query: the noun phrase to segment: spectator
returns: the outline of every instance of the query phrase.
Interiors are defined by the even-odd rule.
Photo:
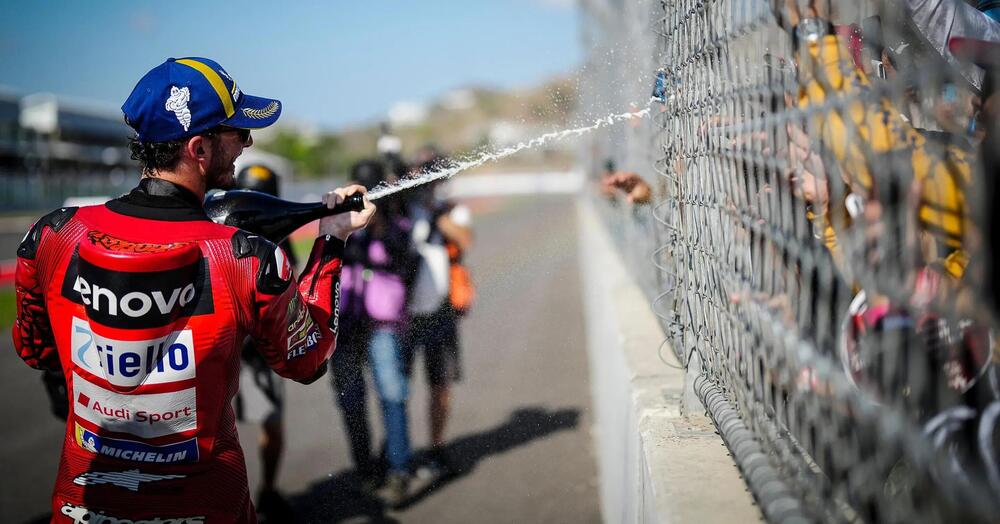
[[[872,99],[860,96],[870,90],[867,78],[855,68],[844,66],[851,59],[837,36],[821,29],[800,44],[810,66],[802,75],[803,86],[799,94],[799,107],[804,108],[824,103],[829,97],[853,94],[858,101],[850,111],[815,112],[810,122],[810,135],[833,160],[826,168],[835,168],[845,182],[847,191],[856,195],[863,202],[879,199],[898,198],[898,188],[875,187],[874,170],[911,172],[918,198],[917,223],[922,242],[918,244],[925,263],[933,265],[955,280],[960,279],[968,262],[968,254],[963,242],[969,227],[969,212],[964,192],[971,179],[971,152],[952,145],[942,148],[930,145],[927,139],[906,122],[888,99]],[[853,222],[847,214],[835,219],[827,218],[834,227]],[[798,9],[793,7],[790,11],[793,26],[799,23]]]
[[[400,157],[402,150],[402,143],[399,137],[392,133],[391,128],[388,123],[383,123],[380,127],[380,135],[376,144],[377,153],[381,156],[385,156]]]
[[[237,417],[241,421],[261,424],[259,447],[262,469],[261,485],[257,499],[258,518],[263,522],[286,522],[292,515],[291,507],[277,489],[275,483],[284,447],[283,411],[284,407],[284,384],[268,365],[250,337],[244,340],[241,356],[240,388],[235,400]],[[277,173],[263,164],[252,164],[241,169],[236,178],[236,187],[279,196],[279,178]],[[292,268],[297,267],[297,262],[289,242],[286,238],[279,245]]]
[[[953,0],[902,0],[903,11],[909,22],[920,34],[929,46],[978,92],[982,90],[984,78],[984,69],[975,63],[959,61],[949,49],[948,45],[951,38],[962,37],[975,38],[992,41],[1000,41],[1000,26],[995,17],[1000,3],[994,0],[974,0],[969,3]]]
[[[368,231],[353,238],[345,248],[341,295],[341,320],[345,337],[331,361],[334,388],[344,419],[362,490],[373,491],[381,484],[380,470],[372,458],[363,372],[365,361],[369,363],[382,408],[386,439],[384,457],[388,464],[388,474],[378,495],[389,506],[396,507],[406,502],[411,476],[411,455],[406,408],[408,395],[402,340],[408,322],[406,308],[409,283],[415,269],[415,258],[410,239],[410,226],[399,199],[382,200]],[[387,179],[383,163],[367,159],[352,166],[351,178],[370,189]]]
[[[906,402],[916,413],[933,414],[954,402],[955,393],[968,394],[989,364],[989,334],[971,320],[983,317],[976,309],[970,291],[984,279],[967,273],[967,268],[982,262],[982,249],[967,193],[976,187],[974,142],[953,140],[947,135],[934,136],[912,126],[886,97],[871,95],[865,75],[845,65],[849,58],[839,39],[823,27],[825,3],[815,2],[811,6],[813,18],[799,24],[799,48],[809,66],[804,73],[799,107],[808,108],[836,96],[852,100],[843,110],[821,111],[810,115],[812,138],[826,161],[824,170],[839,173],[847,199],[841,217],[837,208],[828,207],[822,214],[837,233],[858,239],[853,257],[839,264],[865,271],[869,278],[853,309],[855,323],[848,343],[863,345],[853,350],[851,373],[877,350],[884,356],[866,365],[885,365],[885,355],[895,355],[900,365],[867,370],[867,378],[877,381],[881,400]],[[902,287],[906,292],[891,301],[877,290]],[[797,9],[789,2],[790,20],[799,20]],[[840,250],[835,238],[830,250]],[[919,367],[937,371],[926,375]],[[863,344],[871,346],[865,358]],[[865,227],[851,228],[856,220]],[[903,186],[912,178],[912,188]]]
[[[418,350],[423,352],[426,378],[430,389],[430,408],[429,412],[431,447],[427,462],[416,472],[422,480],[436,480],[452,472],[445,451],[445,432],[451,404],[451,385],[461,379],[461,369],[458,320],[462,313],[461,304],[453,304],[451,298],[461,282],[453,281],[450,266],[472,245],[471,214],[467,207],[435,196],[435,183],[419,188],[409,202],[408,211],[413,224],[413,237],[416,248],[421,255],[421,261],[415,281],[409,309],[413,316],[407,339],[407,372],[409,377]],[[424,170],[434,169],[436,159],[428,159],[423,166]]]

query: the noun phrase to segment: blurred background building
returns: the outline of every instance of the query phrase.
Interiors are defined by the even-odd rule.
[[[25,95],[3,92],[0,96],[0,205],[5,212],[40,210],[61,205],[67,198],[115,194],[134,182],[138,169],[130,159],[125,140],[130,131],[117,111],[99,108],[97,104],[63,98],[47,93]]]

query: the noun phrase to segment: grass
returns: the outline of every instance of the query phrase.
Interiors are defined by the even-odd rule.
[[[307,259],[311,252],[315,238],[311,236],[305,236],[307,237],[294,238],[290,241],[293,254],[298,261],[300,267],[295,269],[297,270],[304,266]]]
[[[5,330],[9,328],[13,323],[16,317],[16,311],[15,292],[13,287],[0,288],[0,329]]]

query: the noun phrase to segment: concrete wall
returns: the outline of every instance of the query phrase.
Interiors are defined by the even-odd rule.
[[[629,276],[589,198],[582,196],[578,205],[583,283],[595,424],[594,429],[599,470],[602,510],[605,523],[756,522],[761,517],[719,435],[699,404],[693,394],[687,394],[687,409],[682,409],[686,386],[685,374],[668,346],[660,347],[666,338],[643,293]],[[664,361],[656,354],[660,348]]]

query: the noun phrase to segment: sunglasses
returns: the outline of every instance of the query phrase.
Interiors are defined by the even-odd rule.
[[[215,136],[229,132],[237,132],[241,142],[245,143],[249,140],[251,133],[251,129],[237,128],[226,126],[219,126],[203,133],[208,136]]]

